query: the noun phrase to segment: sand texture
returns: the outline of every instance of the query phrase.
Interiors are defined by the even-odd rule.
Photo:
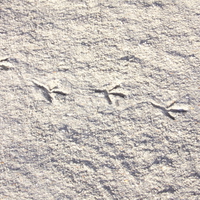
[[[0,80],[1,84],[0,93],[0,200],[140,200],[200,200],[200,0],[194,0],[76,0],[0,0]]]

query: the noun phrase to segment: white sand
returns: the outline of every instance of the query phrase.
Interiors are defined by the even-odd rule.
[[[0,200],[21,200],[25,199],[42,200],[62,200],[66,199],[79,200],[132,200],[155,199],[198,200],[200,195],[200,125],[200,0],[165,1],[139,0],[123,0],[119,1],[111,0],[89,0],[85,1],[77,0],[1,0],[0,57],[0,79],[1,83],[0,96],[0,140],[1,148],[0,167]],[[167,117],[161,108],[152,106],[151,101],[164,106],[175,100],[174,107],[189,108],[188,112],[182,113],[171,113],[175,120]],[[102,93],[95,93],[95,89],[108,90],[117,85],[121,86],[111,92],[126,94],[126,98],[110,94],[111,105]],[[64,92],[65,96],[54,91]]]

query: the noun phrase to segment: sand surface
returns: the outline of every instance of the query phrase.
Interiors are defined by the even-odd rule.
[[[196,200],[200,199],[200,0],[162,0],[158,1],[148,0],[14,0],[0,0],[0,79],[1,83],[0,96],[0,153],[0,200],[23,200],[27,199],[40,200],[140,200],[147,199]],[[167,108],[173,102],[172,106]]]

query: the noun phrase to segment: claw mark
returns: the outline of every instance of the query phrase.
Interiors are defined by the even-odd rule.
[[[119,96],[120,97],[125,98],[126,96],[126,95],[122,93],[112,92],[111,91],[120,87],[120,85],[116,85],[116,86],[109,90],[103,89],[104,90],[97,89],[93,90],[97,93],[104,93],[104,95],[107,100],[109,104],[112,104],[112,102],[109,95]]]
[[[68,95],[66,93],[59,90],[54,90],[55,89],[51,90],[52,93],[56,93],[64,96]]]
[[[93,90],[97,93],[103,93],[108,91],[105,90],[101,90],[95,89],[97,90]]]
[[[168,112],[187,112],[188,110],[189,109],[179,108],[175,108],[173,109],[168,109]]]
[[[165,107],[168,108],[174,105],[177,101],[175,100],[173,101],[168,105]]]
[[[111,91],[120,87],[120,85],[116,85],[116,86],[109,90],[110,93]]]
[[[166,116],[167,116],[173,120],[175,120],[175,117],[173,116],[168,112],[164,112]]]
[[[169,108],[174,105],[177,101],[174,101],[167,106],[163,106],[156,104],[152,102],[150,103],[155,107],[161,109],[164,114],[165,115],[174,120],[175,120],[175,117],[170,114],[170,112],[187,112],[188,110],[189,109],[179,108]]]
[[[124,98],[126,97],[126,95],[122,93],[115,93],[111,92],[113,93],[108,93],[110,94]]]
[[[53,99],[49,93],[45,92],[43,92],[44,97],[50,102],[52,103],[52,99]]]
[[[52,103],[52,98],[50,94],[48,93],[50,93],[49,88],[38,82],[34,80],[33,83],[39,88],[43,91],[43,94],[46,99],[50,102]]]
[[[51,89],[49,87],[42,84],[35,80],[33,82],[38,88],[42,89],[44,97],[50,102],[52,103],[52,99],[53,99],[50,94],[53,93],[55,93],[66,96],[67,94],[65,92],[58,90],[54,89],[58,87],[56,86]]]
[[[106,90],[105,96],[108,101],[109,104],[112,104],[112,102],[109,96],[109,94]]]
[[[48,87],[43,85],[43,84],[40,83],[34,80],[33,83],[38,87],[43,90],[47,92],[50,92]]]

